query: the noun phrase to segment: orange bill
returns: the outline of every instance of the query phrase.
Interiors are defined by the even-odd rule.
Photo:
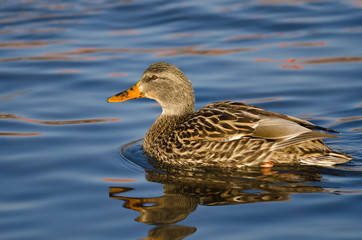
[[[140,91],[138,87],[139,83],[139,82],[137,83],[127,90],[119,93],[109,98],[108,98],[107,102],[121,102],[126,101],[132,99],[142,98],[145,97],[145,94],[141,92]]]

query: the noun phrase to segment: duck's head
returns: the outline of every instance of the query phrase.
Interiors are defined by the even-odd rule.
[[[142,76],[140,81],[127,90],[119,93],[109,98],[108,97],[108,102],[122,102],[127,100],[146,97],[152,99],[154,99],[162,106],[163,112],[162,114],[171,115],[182,115],[192,113],[194,110],[194,97],[192,85],[191,83],[182,71],[175,66],[171,64],[163,62],[153,63],[150,67],[148,67]]]

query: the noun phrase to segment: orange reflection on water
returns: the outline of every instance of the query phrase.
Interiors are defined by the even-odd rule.
[[[16,20],[16,18],[9,18],[11,17],[7,18],[0,19],[0,23],[10,23]]]
[[[46,54],[43,55],[45,56],[24,57],[7,58],[1,59],[0,58],[0,62],[5,62],[22,61],[26,61],[30,60],[35,61],[57,60],[64,60],[75,61],[73,60],[82,61],[92,61],[100,59],[119,58],[122,56],[112,56],[92,57],[72,57],[64,55]]]
[[[107,118],[91,119],[71,120],[50,121],[38,120],[28,119],[21,116],[19,116],[15,114],[0,114],[0,119],[16,119],[20,120],[37,124],[48,125],[64,125],[81,124],[100,123],[118,121],[122,120],[118,118]]]
[[[56,73],[79,73],[79,71],[78,70],[70,69],[64,69],[62,70],[57,70]]]
[[[133,29],[129,29],[127,30],[116,30],[108,31],[108,34],[113,35],[136,35],[141,33],[137,30]]]
[[[133,29],[128,29],[130,30],[116,30],[108,31],[108,34],[113,35],[136,35],[141,33],[137,30]]]
[[[357,132],[361,132],[359,133],[362,134],[362,128],[353,128],[355,129],[351,129],[351,131]]]
[[[292,59],[281,60],[267,59],[254,59],[251,61],[262,62],[281,62],[285,63],[284,62],[288,63],[292,63],[296,61],[296,58],[292,58]]]
[[[61,56],[76,55],[80,55],[98,53],[113,53],[117,52],[128,53],[151,53],[155,52],[162,51],[162,49],[140,49],[120,48],[99,48],[91,47],[88,47],[84,48],[78,48],[68,52],[48,53],[47,53],[43,55],[50,56]]]
[[[62,10],[69,9],[71,9],[69,10],[74,9],[78,7],[76,4],[69,4],[60,3],[56,4],[49,4],[43,5],[44,8],[52,10],[57,10],[61,9]]]
[[[37,61],[52,60],[74,60],[74,58],[72,58],[64,56],[36,56],[32,57],[24,57],[6,58],[0,59],[0,62],[7,62],[20,61],[33,60]]]
[[[280,65],[280,68],[297,69],[305,69],[303,67],[296,65]]]
[[[354,0],[355,3],[357,7],[362,7],[362,0]]]
[[[0,48],[29,48],[45,46],[49,45],[54,44],[66,43],[75,42],[75,40],[57,40],[53,41],[36,41],[32,42],[14,41],[0,43]]]
[[[284,60],[266,59],[254,59],[251,61],[264,62],[282,62],[293,63],[293,65],[282,65],[279,67],[284,68],[289,68],[302,69],[304,68],[298,65],[302,65],[323,64],[342,63],[345,63],[362,62],[362,57],[325,57],[323,58],[296,58]]]
[[[196,47],[185,47],[181,48],[177,48],[171,49],[162,53],[157,54],[155,57],[177,56],[182,55],[221,55],[239,52],[252,51],[258,50],[258,48],[243,48],[227,49],[223,49],[219,48],[211,49],[201,50]]]
[[[187,46],[185,47],[172,48],[152,49],[143,49],[121,48],[95,48],[91,47],[85,48],[80,48],[67,52],[49,53],[45,53],[42,57],[38,57],[22,58],[21,59],[33,60],[50,59],[50,58],[57,59],[63,59],[74,60],[74,57],[70,57],[73,55],[81,55],[97,53],[114,53],[118,52],[125,53],[156,53],[155,57],[175,56],[182,55],[221,55],[239,52],[250,51],[254,51],[259,49],[257,48],[245,48],[223,49],[219,48],[202,50],[195,46]],[[95,57],[93,58],[75,58],[78,60],[93,60],[101,57]],[[15,58],[11,59],[0,59],[0,61],[13,61],[20,60],[19,58]],[[115,57],[113,56],[106,56],[109,57]]]
[[[0,136],[13,136],[17,137],[32,136],[38,136],[43,134],[40,133],[34,133],[18,132],[0,132]]]
[[[321,41],[316,41],[314,42],[298,43],[282,43],[278,46],[283,47],[310,47],[323,46],[327,46],[327,44],[325,42]]]
[[[345,63],[358,62],[362,62],[362,57],[325,57],[323,58],[312,58],[302,59],[300,60],[300,64],[321,64],[338,63]]]
[[[102,179],[103,181],[116,182],[133,182],[137,180],[129,179],[122,179],[108,178],[110,179],[106,178],[108,179]]]
[[[19,91],[8,95],[2,96],[0,96],[0,102],[3,101],[10,99],[17,96],[26,94],[27,93],[31,92],[31,90],[25,90],[23,91]],[[1,119],[1,115],[0,113],[0,117]]]
[[[119,121],[122,119],[116,118],[111,118],[93,119],[89,119],[75,120],[71,120],[53,121],[33,120],[24,118],[22,117],[18,117],[18,119],[38,124],[49,125],[63,125],[82,124],[86,124],[95,123],[108,122]]]
[[[123,76],[127,76],[128,74],[124,72],[120,72],[122,73],[110,73],[109,75],[110,77]]]
[[[329,125],[327,126],[330,127],[338,125],[344,123],[351,122],[355,121],[362,120],[362,117],[348,117],[350,118],[345,118],[337,119],[339,120],[334,123]]]

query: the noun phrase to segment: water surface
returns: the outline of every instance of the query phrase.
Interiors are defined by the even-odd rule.
[[[362,52],[360,44],[362,37],[362,4],[359,0],[326,1],[322,0],[190,1],[137,1],[95,0],[89,1],[3,0],[0,5],[0,174],[2,182],[0,189],[0,239],[308,239],[359,239],[362,234],[362,153],[361,149],[362,111]],[[196,97],[196,109],[219,100],[243,101],[273,111],[299,117],[342,132],[340,139],[332,139],[325,141],[332,147],[355,157],[351,162],[332,168],[300,167],[269,170],[223,171],[213,169],[193,171],[189,169],[156,169],[148,162],[141,149],[141,139],[162,109],[152,100],[140,99],[118,104],[106,104],[106,98],[133,85],[150,64],[159,61],[167,61],[181,68],[193,83]]]

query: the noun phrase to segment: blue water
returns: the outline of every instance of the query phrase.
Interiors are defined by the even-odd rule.
[[[362,233],[362,79],[362,2],[358,0],[325,0],[185,1],[53,0],[1,0],[0,5],[0,239],[329,239],[361,239]],[[140,140],[161,111],[153,100],[140,99],[117,104],[106,104],[108,97],[133,85],[149,65],[158,61],[167,61],[181,68],[194,84],[197,109],[213,101],[225,100],[244,101],[268,110],[299,117],[342,132],[340,139],[327,140],[328,145],[356,157],[351,162],[332,168],[307,167],[238,172],[174,170],[166,174],[162,169],[154,169],[143,154]]]

